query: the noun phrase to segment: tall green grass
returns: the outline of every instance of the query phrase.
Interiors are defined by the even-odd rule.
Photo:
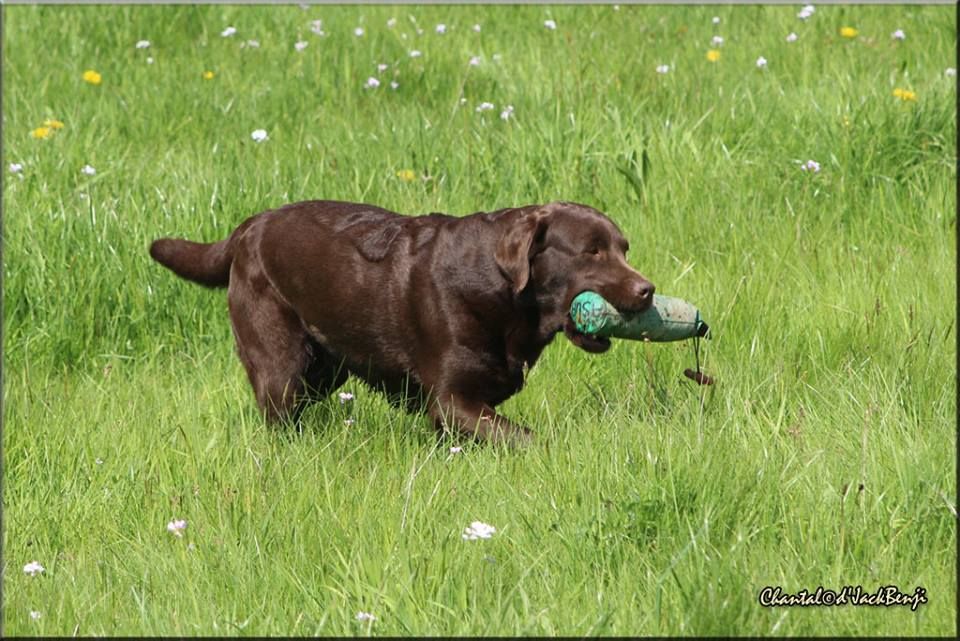
[[[944,74],[956,61],[956,12],[945,6],[820,6],[807,22],[795,17],[799,7],[533,6],[334,7],[126,6],[99,7],[5,6],[3,38],[3,428],[3,621],[6,634],[201,635],[956,635],[956,79]],[[701,355],[717,385],[698,389],[679,374],[694,361],[690,343],[655,345],[619,342],[604,356],[587,355],[559,336],[502,411],[538,432],[538,445],[522,453],[472,446],[451,454],[423,417],[401,414],[354,379],[346,383],[355,400],[320,404],[308,412],[299,433],[265,427],[233,348],[224,295],[179,280],[148,259],[148,242],[164,234],[213,241],[259,210],[310,197],[366,201],[407,213],[468,212],[557,199],[585,202],[608,212],[631,240],[630,261],[665,293],[695,301],[716,333]],[[892,583],[908,594],[925,587],[930,602],[918,607],[762,608],[757,595],[768,584],[790,592],[859,585],[869,592]],[[497,526],[490,540],[464,541],[460,532],[475,519]],[[29,134],[50,117],[65,125],[46,141]],[[719,62],[706,61],[712,35],[724,36]],[[182,539],[165,530],[175,517],[189,522]],[[21,568],[36,559],[46,571],[31,578]],[[103,74],[100,86],[82,82],[87,68]],[[916,102],[893,97],[895,87],[916,92]],[[388,63],[378,89],[363,88]],[[249,134],[261,127],[270,139],[257,145]],[[798,167],[810,158],[822,165],[817,174]],[[839,36],[842,25],[859,29],[854,40]],[[322,17],[324,38],[309,30]]]

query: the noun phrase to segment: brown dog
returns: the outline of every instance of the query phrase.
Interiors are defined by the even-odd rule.
[[[353,374],[413,409],[425,408],[439,430],[455,430],[491,441],[526,442],[532,434],[494,411],[494,407],[522,389],[525,366],[531,368],[544,348],[560,330],[586,352],[604,352],[610,340],[578,333],[569,316],[570,301],[583,290],[594,290],[622,311],[643,311],[652,303],[654,286],[626,263],[627,242],[612,220],[591,207],[561,201],[456,217],[439,214],[409,218],[371,205],[308,200],[247,218],[226,240],[210,244],[165,238],[151,244],[150,256],[182,277],[210,287],[228,287],[228,305],[238,350],[261,408],[269,420],[297,419],[307,403],[329,394]]]

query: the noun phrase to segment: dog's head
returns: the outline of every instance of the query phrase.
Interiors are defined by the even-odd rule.
[[[626,254],[630,245],[613,221],[599,211],[585,205],[563,202],[554,202],[543,206],[523,209],[499,240],[495,256],[498,266],[509,281],[515,294],[535,301],[541,315],[540,326],[551,335],[562,330],[572,342],[586,351],[603,352],[610,347],[609,339],[584,334],[576,329],[569,315],[570,306],[576,295],[588,290],[596,292],[622,312],[639,312],[648,309],[653,299],[654,285],[627,263]]]

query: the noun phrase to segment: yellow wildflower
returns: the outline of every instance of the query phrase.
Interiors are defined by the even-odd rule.
[[[410,169],[404,169],[397,171],[396,175],[403,181],[408,182],[412,181],[416,179],[416,175],[414,171]]]
[[[721,55],[719,50],[713,49],[707,50],[706,56],[707,60],[711,62],[717,62],[720,58]]]
[[[86,70],[82,76],[83,80],[91,84],[96,85],[101,84],[102,78],[101,74],[93,70]]]
[[[858,34],[858,30],[852,27],[842,27],[840,30],[840,36],[847,38],[855,38]]]
[[[53,131],[50,127],[38,127],[30,132],[30,134],[33,138],[40,139],[44,139],[48,138],[52,135]]]
[[[204,71],[202,75],[203,79],[208,80],[209,80],[213,79],[215,75],[213,71]]]
[[[916,93],[912,91],[899,88],[895,88],[893,91],[893,96],[905,101],[916,101],[917,97]]]
[[[48,119],[44,121],[43,126],[52,129],[61,129],[64,127],[64,123],[56,119]]]

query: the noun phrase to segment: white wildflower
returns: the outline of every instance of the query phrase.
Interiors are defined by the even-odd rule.
[[[354,30],[354,35],[358,37],[360,37],[364,35],[364,29],[361,27],[356,27]]]
[[[500,118],[505,121],[512,117],[515,108],[511,105],[507,105],[501,113]]]
[[[20,174],[23,169],[23,165],[20,163],[11,163],[9,166],[9,171],[14,174]]]
[[[391,89],[394,90],[398,89],[399,85],[399,83],[395,81],[391,81],[389,86],[390,86]]]
[[[800,167],[802,171],[810,171],[814,173],[819,172],[821,167],[819,163],[811,159],[806,162],[807,163],[802,163]]]
[[[481,25],[479,24],[474,24],[472,28],[473,30],[474,31],[479,33],[481,30]]]
[[[891,33],[891,38],[897,40],[905,40],[906,37],[904,32],[902,29],[898,29]]]
[[[492,110],[495,108],[495,105],[489,102],[482,102],[476,109],[477,112]]]
[[[140,40],[136,43],[135,48],[138,49],[145,49],[150,47],[151,43],[147,40]]]
[[[758,58],[756,62],[756,66],[761,69],[766,67],[767,65],[767,59],[762,56],[758,57]]]
[[[422,52],[418,50],[411,50],[408,55],[412,58],[416,58],[422,56]]]
[[[446,25],[441,23],[441,24],[436,25],[435,31],[439,34],[445,34],[447,29]]]
[[[89,176],[92,176],[96,174],[96,169],[90,165],[88,164],[81,169],[82,173]]]
[[[388,19],[387,23],[386,23],[388,28],[393,28],[396,26],[397,22],[396,18],[391,17],[393,18]]]
[[[470,58],[469,63],[470,66],[476,66],[480,65],[480,59],[478,56],[474,56]]]
[[[670,66],[665,64],[661,64],[656,67],[656,72],[660,74],[667,74],[670,70]]]
[[[231,26],[226,27],[221,33],[222,38],[223,37],[229,37],[235,35],[237,31],[236,28],[235,28]]]
[[[340,392],[338,395],[341,405],[355,398],[354,394],[347,392]],[[375,85],[378,86],[379,82]]]
[[[487,539],[491,538],[496,531],[495,527],[479,521],[473,521],[464,531],[461,537],[465,540]]]
[[[796,33],[792,32],[786,36],[786,42],[791,43],[797,41],[798,37]]]
[[[31,561],[23,567],[23,572],[31,576],[35,576],[38,574],[42,573],[46,570],[39,562],[35,561]]]
[[[711,44],[714,46],[720,46],[724,43],[724,39],[722,36],[716,35],[711,39]]]
[[[550,30],[554,30],[558,27],[555,21],[551,19],[549,19],[544,22],[545,29],[546,28]]]
[[[369,621],[371,622],[376,620],[375,615],[365,612],[361,611],[356,614],[356,620],[361,622],[365,622]]]
[[[167,530],[173,534],[178,537],[183,537],[183,530],[185,530],[187,526],[187,521],[180,519],[181,520],[174,519],[167,524]]]
[[[255,141],[259,143],[264,141],[268,139],[268,135],[265,129],[256,129],[251,134],[251,138]]]
[[[308,45],[309,44],[305,41],[297,41],[294,45],[295,50],[299,52],[302,52]]]

